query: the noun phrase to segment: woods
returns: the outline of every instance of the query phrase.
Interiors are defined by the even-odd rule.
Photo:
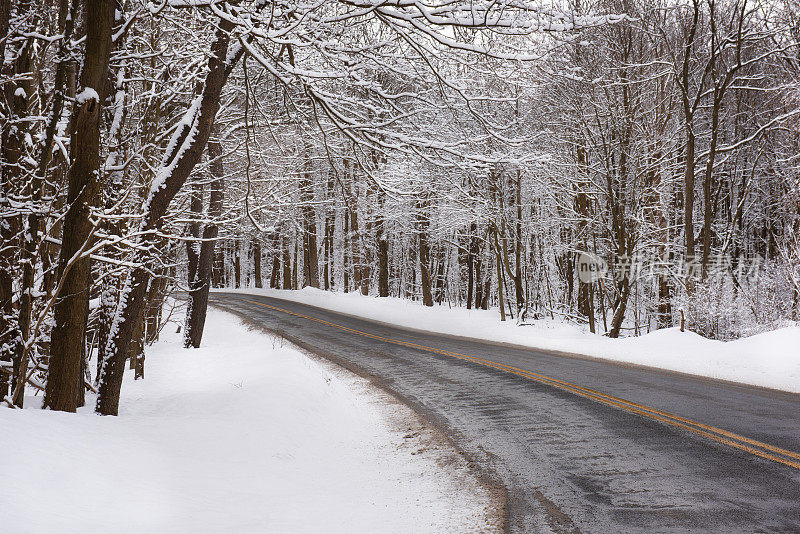
[[[422,301],[423,305],[497,309],[499,320],[524,323],[542,320],[569,322],[610,337],[633,336],[680,325],[712,339],[731,340],[800,320],[800,4],[795,0],[601,0],[544,6],[519,1],[424,3],[355,0],[301,4],[268,1],[0,0],[0,298],[0,396],[7,407],[24,407],[25,393],[43,395],[43,408],[74,412],[92,390],[98,414],[117,415],[126,362],[144,378],[146,345],[158,339],[172,296],[187,300],[183,345],[201,346],[210,288],[247,287],[299,290],[305,287]],[[597,260],[598,275],[584,281],[585,256]]]

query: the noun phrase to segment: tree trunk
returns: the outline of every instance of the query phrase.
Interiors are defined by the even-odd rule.
[[[145,307],[142,307],[137,316],[134,330],[131,341],[128,348],[127,359],[129,363],[129,368],[133,370],[136,378],[136,370],[140,369],[143,377],[144,359],[144,333],[145,311]],[[148,286],[148,294],[150,289]]]
[[[234,261],[234,278],[235,288],[241,288],[241,245],[240,240],[237,238],[232,241]]]
[[[351,238],[350,233],[350,218],[349,209],[346,207],[344,211],[343,246],[343,290],[345,293],[349,292],[349,285],[350,279],[349,269],[352,262],[352,258],[350,254],[351,246],[350,242]]]
[[[499,249],[496,246],[495,254],[495,258],[497,282],[498,299],[501,321],[506,321],[506,316],[504,302],[503,271],[502,273],[500,253]],[[497,238],[495,232],[495,242]]]
[[[145,216],[141,224],[143,233],[140,239],[146,245],[152,243],[170,202],[182,187],[195,166],[200,160],[220,104],[220,94],[232,69],[244,51],[240,47],[228,58],[229,33],[234,26],[224,18],[220,18],[209,60],[209,68],[202,93],[187,112],[187,122],[173,134],[173,150],[165,158],[144,207]],[[117,415],[125,358],[133,333],[137,313],[143,303],[149,277],[149,264],[152,260],[143,252],[137,252],[137,259],[142,265],[132,270],[120,297],[120,302],[106,351],[99,387],[99,393],[96,409],[100,414]]]
[[[3,79],[17,78],[16,83],[5,82],[3,114],[3,157],[4,189],[19,197],[27,197],[33,200],[34,189],[39,190],[40,176],[30,176],[32,170],[25,141],[32,134],[29,116],[30,101],[34,93],[34,80],[32,74],[34,67],[34,39],[20,34],[34,30],[32,21],[37,18],[28,12],[30,5],[20,3],[20,15],[30,19],[12,35],[19,41],[16,60],[10,63],[10,71],[3,69]],[[5,247],[10,247],[10,255],[17,246],[21,249],[20,263],[23,273],[19,296],[18,314],[16,328],[20,335],[18,342],[13,343],[13,404],[22,408],[24,401],[24,390],[27,380],[28,340],[31,318],[33,282],[36,258],[34,254],[38,230],[38,216],[31,211],[27,217],[28,229],[18,222],[14,226],[17,231],[22,230],[22,237],[19,243],[4,243]],[[8,31],[0,37],[4,42],[11,36]],[[0,11],[8,13],[11,6],[4,6]],[[15,231],[11,239],[19,237]]]
[[[384,297],[389,297],[389,251],[388,242],[383,231],[383,223],[380,227],[380,232],[378,236],[378,255],[379,279],[378,288],[379,296]]]
[[[209,290],[212,276],[216,242],[218,235],[218,227],[215,221],[221,217],[224,203],[224,167],[222,159],[222,150],[217,127],[212,127],[213,133],[208,142],[207,152],[210,162],[209,169],[213,179],[210,186],[210,196],[208,214],[209,221],[204,227],[202,236],[203,240],[200,248],[198,260],[198,270],[194,285],[190,289],[190,304],[187,315],[185,338],[185,346],[199,348],[201,343],[207,311]]]
[[[719,133],[719,116],[721,103],[718,99],[722,97],[715,92],[715,96],[713,105],[711,127],[711,138],[707,158],[705,173],[703,179],[703,191],[704,209],[703,232],[703,246],[701,275],[703,280],[707,279],[712,242],[711,236],[714,211],[713,212],[712,190],[714,178],[713,172]]]
[[[300,184],[300,192],[303,229],[303,260],[304,277],[303,286],[320,287],[319,278],[319,267],[317,241],[316,212],[313,205],[314,197],[314,186],[312,174],[311,155],[306,148],[306,162]]]
[[[324,286],[325,290],[330,290],[335,286],[334,277],[334,241],[335,219],[336,215],[335,206],[331,205],[327,211],[325,218],[324,243],[323,247],[325,256],[324,271]],[[334,181],[334,175],[331,171],[328,178],[327,189],[328,202],[332,202],[335,198]]]
[[[192,190],[190,201],[190,212],[193,220],[189,225],[189,234],[190,240],[186,243],[188,283],[189,293],[187,302],[186,323],[184,329],[184,347],[192,347],[191,331],[192,327],[190,321],[193,314],[192,310],[195,303],[193,296],[195,290],[198,286],[198,269],[200,250],[201,245],[200,240],[200,224],[199,220],[203,210],[203,189],[200,177],[196,175]]]
[[[292,270],[292,285],[291,289],[296,290],[299,288],[298,281],[298,272],[299,250],[299,242],[295,242],[293,259]]]
[[[473,304],[474,288],[478,284],[476,269],[477,271],[476,259],[479,252],[479,244],[477,234],[477,222],[471,222],[469,232],[469,240],[468,249],[466,257],[467,274],[468,278],[467,283],[467,296],[466,301],[467,309],[471,309]]]
[[[272,267],[270,279],[270,288],[275,289],[279,288],[280,264],[280,255],[276,252],[273,257],[272,263]]]
[[[378,272],[378,295],[381,297],[389,297],[389,247],[385,227],[385,218],[383,212],[385,208],[385,201],[384,196],[380,190],[375,194],[378,198],[378,208],[375,219],[375,231],[377,246]]]
[[[253,274],[254,280],[254,284],[256,288],[263,288],[262,275],[262,258],[261,243],[257,238],[252,241],[253,253],[253,260],[254,270]]]
[[[483,297],[483,287],[481,274],[482,274],[481,270],[482,264],[480,256],[477,256],[475,263],[475,309],[482,309]]]
[[[695,136],[691,125],[687,125],[684,183],[684,222],[685,244],[686,251],[685,258],[687,264],[687,283],[686,287],[687,291],[691,293],[693,286],[692,276],[694,274],[689,267],[695,263],[695,246],[693,221],[694,199],[695,177]]]
[[[437,247],[437,265],[435,283],[434,285],[436,290],[435,301],[436,303],[440,304],[444,301],[446,288],[446,275],[445,271],[448,257],[446,249],[443,247]]]
[[[418,241],[421,287],[424,306],[433,307],[433,298],[431,285],[430,266],[430,251],[428,239],[428,230],[429,220],[427,212],[428,203],[426,199],[418,202],[416,215],[417,219],[416,223],[418,235]]]
[[[622,280],[622,288],[619,296],[617,305],[612,319],[611,328],[607,336],[611,338],[616,338],[619,336],[624,318],[630,291],[630,284],[627,277]]]
[[[212,285],[216,288],[221,288],[226,286],[225,279],[225,259],[224,252],[221,246],[215,250],[213,262],[212,277]]]
[[[196,180],[192,187],[192,192],[190,202],[190,212],[193,220],[189,225],[189,234],[190,240],[187,241],[187,262],[188,278],[187,282],[190,288],[195,281],[197,274],[200,246],[200,219],[203,209],[203,187],[199,176]]]
[[[283,278],[282,282],[283,284],[282,289],[287,290],[292,289],[292,262],[290,246],[290,241],[288,237],[284,236],[282,239],[283,246],[282,247],[282,252],[283,266],[282,270]]]
[[[84,66],[81,75],[81,86],[83,90],[76,103],[70,144],[72,164],[69,171],[67,199],[69,207],[65,217],[62,244],[59,260],[59,272],[62,279],[60,293],[54,309],[54,326],[51,338],[51,357],[43,406],[55,410],[74,412],[77,407],[77,387],[82,387],[81,358],[85,337],[84,325],[89,295],[88,280],[90,265],[90,257],[77,258],[88,245],[93,229],[90,219],[90,208],[97,203],[99,188],[98,174],[99,162],[101,105],[112,43],[111,39],[115,2],[111,0],[87,0],[86,17],[86,45]]]

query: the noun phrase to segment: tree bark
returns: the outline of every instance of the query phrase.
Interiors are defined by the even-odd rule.
[[[210,186],[210,196],[208,214],[209,221],[204,226],[198,260],[198,267],[194,285],[190,287],[190,304],[187,314],[185,337],[185,347],[200,348],[207,313],[209,289],[211,284],[216,242],[218,235],[218,227],[215,221],[221,217],[224,203],[224,167],[222,159],[222,148],[218,137],[219,133],[217,128],[213,127],[213,136],[208,140],[207,151],[210,162],[209,168],[213,179]]]
[[[389,246],[387,238],[385,226],[385,218],[383,213],[385,201],[382,191],[377,191],[376,195],[378,198],[378,208],[375,219],[375,229],[377,245],[378,273],[378,295],[381,297],[389,297]]]
[[[82,252],[91,236],[93,225],[90,219],[90,208],[96,204],[99,191],[98,169],[99,164],[101,107],[112,42],[111,37],[114,18],[115,0],[87,0],[86,19],[86,46],[84,63],[80,82],[84,91],[94,90],[99,99],[88,93],[82,93],[86,98],[77,100],[71,139],[71,154],[72,164],[69,171],[67,199],[69,207],[65,216],[62,245],[59,257],[59,272],[63,279],[60,294],[54,308],[54,326],[51,338],[51,355],[44,401],[44,408],[73,412],[77,409],[78,388],[82,387],[81,358],[85,341],[86,303],[89,297],[88,279],[90,267],[90,257],[75,258]]]
[[[229,33],[233,28],[233,24],[222,17],[219,23],[209,58],[209,68],[201,96],[187,113],[192,117],[188,124],[174,133],[174,151],[166,157],[145,206],[141,240],[146,244],[152,243],[170,202],[181,188],[200,159],[209,137],[220,103],[220,94],[233,67],[244,51],[240,47],[228,58]],[[138,252],[137,259],[141,265],[132,270],[123,289],[106,351],[99,387],[99,393],[96,409],[100,414],[117,415],[126,354],[133,334],[137,312],[142,306],[149,278],[148,264],[152,261],[144,252]]]
[[[282,275],[283,290],[288,290],[293,289],[292,284],[292,265],[291,250],[290,248],[291,244],[288,237],[284,236],[282,239],[282,258],[283,262]]]
[[[423,300],[423,304],[429,307],[433,307],[433,300],[430,271],[430,249],[428,239],[428,229],[429,221],[427,211],[427,200],[420,200],[417,205],[416,215],[417,219],[416,223],[418,236],[418,240],[421,287]]]
[[[622,286],[615,311],[612,319],[611,328],[608,333],[608,337],[612,338],[616,338],[620,335],[621,328],[625,315],[626,307],[630,292],[630,284],[628,279],[626,276],[622,282]]]
[[[218,288],[225,287],[224,275],[225,271],[225,258],[223,250],[220,248],[215,249],[212,274],[212,283],[213,287]]]
[[[303,286],[320,287],[319,278],[319,267],[317,241],[316,211],[313,206],[314,196],[314,187],[311,160],[311,155],[306,147],[306,160],[300,183],[300,191],[303,232],[303,261],[304,277]]]
[[[467,274],[468,278],[467,283],[467,295],[466,300],[467,310],[472,308],[474,293],[474,288],[478,282],[476,279],[476,261],[479,251],[479,246],[477,234],[477,223],[473,221],[470,225],[468,237],[469,241],[466,259]]]
[[[252,241],[253,247],[253,260],[254,270],[253,274],[254,280],[254,284],[256,288],[263,288],[262,273],[262,258],[261,243],[257,238]]]
[[[324,290],[332,290],[334,286],[334,236],[336,212],[332,204],[327,211],[325,218],[324,241],[323,247],[325,256],[324,265]],[[334,187],[334,176],[332,172],[329,175],[327,185],[327,194],[329,203],[333,201],[335,192]]]
[[[38,176],[29,176],[33,170],[27,156],[26,138],[30,135],[31,123],[28,117],[30,104],[34,91],[34,80],[32,74],[34,66],[34,39],[21,35],[26,31],[32,31],[35,19],[29,11],[30,3],[20,2],[17,14],[28,19],[23,26],[12,32],[18,43],[6,43],[12,35],[8,20],[2,21],[7,30],[1,37],[5,46],[17,46],[11,55],[16,55],[15,61],[2,65],[3,79],[16,78],[16,83],[4,83],[2,134],[2,164],[4,192],[31,197],[30,186],[40,181]],[[7,249],[10,261],[8,267],[16,261],[10,257],[18,246],[22,252],[19,262],[23,271],[15,329],[21,336],[9,346],[13,349],[13,403],[19,407],[23,407],[25,386],[27,377],[28,339],[31,309],[31,295],[35,257],[32,253],[35,248],[35,234],[38,230],[38,217],[31,212],[27,218],[28,224],[34,224],[26,230],[22,224],[22,216],[6,217],[5,222],[10,224],[15,231],[6,233],[10,238],[3,248]],[[10,11],[10,6],[4,6],[0,11],[5,19]],[[13,243],[21,234],[20,243]],[[3,197],[4,205],[9,197]]]
[[[280,255],[276,252],[273,257],[272,264],[272,269],[270,279],[270,288],[275,289],[279,288],[278,284],[280,271]]]
[[[233,253],[234,259],[234,280],[235,288],[241,288],[241,244],[239,239],[235,238],[232,242]]]
[[[379,269],[378,292],[381,297],[389,297],[389,246],[383,228],[383,224],[381,224],[379,228],[378,241],[378,265]]]
[[[17,339],[13,309],[13,282],[12,269],[15,263],[12,242],[17,234],[18,216],[3,216],[0,226],[0,363],[6,368],[0,371],[0,401],[9,394],[11,381],[8,366],[12,365],[13,356],[16,352],[15,345]],[[11,120],[4,120],[0,125],[0,147],[2,151],[2,165],[0,165],[0,209],[6,213],[8,199],[13,187],[12,176],[13,171],[11,166],[5,164],[10,162],[8,150],[9,137],[11,133]],[[10,0],[0,0],[0,35],[5,36],[9,34],[10,24]],[[4,116],[9,117],[9,97],[14,94],[13,84],[7,84],[8,88],[0,105],[0,111]],[[6,39],[0,39],[0,57],[5,57]],[[0,72],[4,77],[8,71],[0,64]]]

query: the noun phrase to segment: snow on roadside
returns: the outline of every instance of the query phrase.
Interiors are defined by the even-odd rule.
[[[800,393],[800,326],[791,326],[733,341],[726,342],[708,339],[691,332],[680,332],[678,328],[663,329],[638,337],[613,339],[583,331],[577,326],[545,320],[519,327],[512,321],[500,322],[496,311],[474,310],[436,306],[429,308],[405,299],[366,297],[356,293],[334,293],[311,288],[295,291],[247,288],[238,290],[222,290],[270,296],[317,306],[351,315],[414,329],[577,354],[674,371]]]
[[[147,355],[145,380],[135,382],[126,374],[119,417],[98,417],[87,407],[75,415],[34,409],[0,411],[0,474],[8,482],[0,493],[2,532],[118,533],[165,532],[175,533],[484,532],[497,530],[494,499],[468,469],[466,461],[423,426],[408,408],[389,401],[365,380],[312,359],[278,339],[248,329],[233,316],[210,309],[202,349],[183,350],[181,337],[171,325]]]

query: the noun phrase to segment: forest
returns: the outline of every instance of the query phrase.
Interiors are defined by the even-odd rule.
[[[144,378],[146,352],[170,319],[167,299],[188,299],[183,328],[186,349],[201,346],[210,289],[247,287],[297,290],[305,287],[413,300],[431,306],[495,309],[500,322],[565,321],[615,339],[678,326],[712,339],[732,340],[800,320],[800,3],[796,0],[411,1],[407,0],[0,0],[0,397],[8,408],[23,407],[26,389],[42,395],[45,409],[73,412],[92,398],[99,414],[116,415],[126,366]]]

